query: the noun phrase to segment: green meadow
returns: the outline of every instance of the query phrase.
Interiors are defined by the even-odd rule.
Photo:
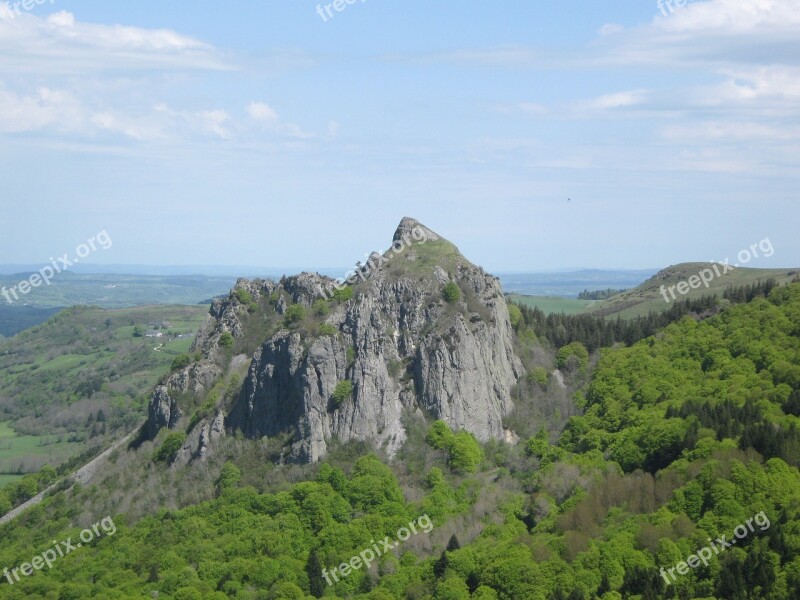
[[[512,294],[508,296],[508,299],[516,303],[525,305],[532,308],[538,308],[547,314],[552,313],[577,314],[583,312],[589,307],[600,302],[592,300],[582,300],[549,296],[533,296]]]

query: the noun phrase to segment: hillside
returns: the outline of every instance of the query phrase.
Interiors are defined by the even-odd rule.
[[[333,280],[317,274],[305,273],[276,282],[240,280],[228,298],[217,300],[196,346],[200,358],[171,375],[154,393],[149,408],[148,435],[153,439],[163,426],[189,435],[176,458],[181,464],[205,458],[219,438],[239,431],[252,440],[288,434],[294,439],[285,459],[294,462],[317,462],[334,442],[372,440],[393,455],[407,436],[400,418],[404,410],[417,411],[474,434],[481,441],[504,438],[503,418],[512,411],[511,390],[522,374],[522,366],[515,354],[508,310],[498,280],[466,260],[454,245],[412,218],[405,218],[394,233],[390,251],[374,253],[349,285],[337,290]],[[230,391],[223,396],[212,390],[224,387]]]
[[[59,312],[44,323],[0,343],[0,472],[6,480],[39,470],[45,464],[57,466],[70,457],[95,447],[101,447],[140,424],[146,413],[145,395],[167,370],[175,357],[189,348],[193,340],[190,335],[199,329],[207,309],[203,306],[158,306],[111,310],[94,307],[77,307]],[[163,338],[136,337],[135,332],[144,332],[152,325],[158,326]],[[178,335],[188,336],[177,340]]]
[[[66,539],[107,513],[111,519],[98,538],[53,566],[10,584],[0,580],[0,595],[10,599],[54,595],[67,597],[276,598],[330,597],[381,600],[398,598],[467,599],[756,598],[789,600],[800,587],[800,434],[797,426],[800,409],[800,285],[794,284],[700,322],[688,317],[634,346],[605,350],[577,401],[585,414],[571,418],[563,434],[554,440],[540,434],[512,444],[492,440],[476,445],[441,422],[409,424],[407,441],[387,466],[369,445],[354,444],[332,451],[317,465],[274,465],[265,478],[256,471],[270,453],[268,442],[228,439],[225,446],[229,462],[216,464],[212,481],[200,478],[200,467],[151,468],[146,484],[123,455],[114,458],[95,484],[52,499],[0,531],[6,543],[0,550],[1,564],[18,565],[48,547],[53,539]],[[140,493],[159,481],[176,481],[181,472],[214,497],[179,510],[155,511],[141,521],[120,515],[114,495]],[[578,352],[562,364],[571,377],[592,367]],[[535,334],[520,324],[515,334],[516,342]],[[352,568],[339,568],[362,555]],[[138,452],[151,453],[147,441]],[[543,379],[541,390],[556,383]],[[75,507],[93,507],[80,515]]]
[[[716,267],[721,276],[716,276],[712,263],[683,263],[666,268],[636,287],[602,301],[593,302],[586,307],[585,312],[596,315],[629,318],[647,315],[651,311],[660,312],[670,307],[676,300],[697,299],[707,294],[721,297],[725,290],[734,287],[753,284],[760,280],[774,279],[777,283],[784,284],[794,280],[800,272],[800,269],[759,269],[739,267],[725,273],[721,267]],[[678,294],[677,286],[671,295],[669,288],[699,276],[705,270],[710,271],[713,276],[709,279],[707,275],[708,286],[701,283],[684,294]],[[698,280],[692,279],[693,283]]]

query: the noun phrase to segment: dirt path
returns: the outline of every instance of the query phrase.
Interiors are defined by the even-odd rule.
[[[120,440],[116,442],[106,450],[67,477],[72,479],[73,484],[77,482],[84,485],[92,479],[103,461],[115,450],[121,446],[129,442],[133,437],[139,433],[141,427],[139,427]],[[27,509],[40,503],[46,494],[58,486],[60,482],[57,482],[38,494],[12,510],[8,513],[0,518],[0,525],[3,525],[13,520]]]

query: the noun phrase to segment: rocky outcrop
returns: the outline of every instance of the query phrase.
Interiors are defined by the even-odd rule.
[[[342,441],[373,439],[393,453],[406,438],[400,418],[404,409],[420,409],[431,417],[446,420],[451,427],[472,432],[481,440],[504,438],[502,418],[513,408],[509,392],[523,370],[514,352],[508,312],[498,281],[464,259],[453,245],[412,219],[404,219],[394,234],[392,249],[367,262],[368,275],[357,286],[354,298],[327,317],[326,321],[337,333],[306,340],[300,333],[283,330],[265,342],[255,355],[239,399],[225,423],[229,429],[240,429],[249,437],[271,436],[291,430],[295,437],[291,458],[301,461],[315,461],[324,455],[332,438]],[[315,276],[308,276],[301,287],[294,281],[289,287],[294,302],[309,307],[315,299]],[[442,297],[442,287],[453,280],[461,290],[462,299],[451,306]],[[353,395],[340,401],[333,399],[338,382],[351,381]]]
[[[181,413],[176,401],[170,395],[167,387],[162,385],[156,387],[149,403],[148,411],[147,432],[149,437],[153,438],[162,427],[174,428],[180,419]]]
[[[508,438],[501,421],[512,408],[511,389],[523,372],[513,349],[513,336],[507,308],[498,280],[464,258],[454,245],[415,220],[406,218],[400,224],[387,251],[372,253],[349,280],[353,298],[331,292],[343,285],[319,274],[305,273],[276,282],[240,280],[227,298],[216,300],[192,350],[200,354],[200,360],[172,374],[151,400],[149,431],[175,426],[181,411],[169,394],[203,395],[235,370],[244,374],[239,393],[220,399],[206,417],[193,420],[186,443],[175,460],[179,464],[206,457],[216,441],[227,432],[240,431],[250,438],[291,434],[292,442],[285,455],[289,461],[312,462],[324,457],[332,441],[373,440],[393,454],[405,440],[402,415],[408,410],[446,421],[452,428],[469,431],[481,440]],[[231,357],[230,336],[239,341],[253,336],[254,327],[266,327],[250,354]],[[443,290],[456,284],[455,292],[446,299]],[[224,349],[220,339],[229,333]]]

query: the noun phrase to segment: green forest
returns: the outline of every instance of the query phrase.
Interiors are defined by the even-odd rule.
[[[5,577],[0,581],[0,598],[18,598],[303,599],[307,598],[568,600],[642,598],[793,599],[800,587],[800,285],[794,284],[732,298],[739,301],[702,320],[694,311],[629,346],[619,342],[589,357],[584,344],[573,339],[556,358],[562,366],[574,360],[577,370],[593,369],[574,399],[580,409],[557,437],[543,431],[514,445],[495,442],[480,444],[469,434],[451,431],[442,421],[417,426],[397,460],[388,464],[364,445],[350,447],[275,485],[254,485],[245,463],[226,462],[215,482],[214,499],[178,510],[164,510],[136,521],[115,513],[116,534],[98,539],[12,585]],[[0,568],[17,568],[62,539],[77,538],[80,528],[106,515],[86,515],[82,504],[59,493],[0,530]],[[330,586],[324,574],[398,531],[425,514],[433,525],[429,533],[419,531],[376,559],[371,569],[356,569]],[[548,335],[533,312],[516,319],[516,337],[547,340]],[[689,559],[719,538],[737,541],[697,566]],[[602,334],[583,328],[577,320],[575,336]],[[742,537],[733,531],[761,515]],[[78,488],[72,499],[98,491]],[[689,569],[673,569],[689,560]]]

